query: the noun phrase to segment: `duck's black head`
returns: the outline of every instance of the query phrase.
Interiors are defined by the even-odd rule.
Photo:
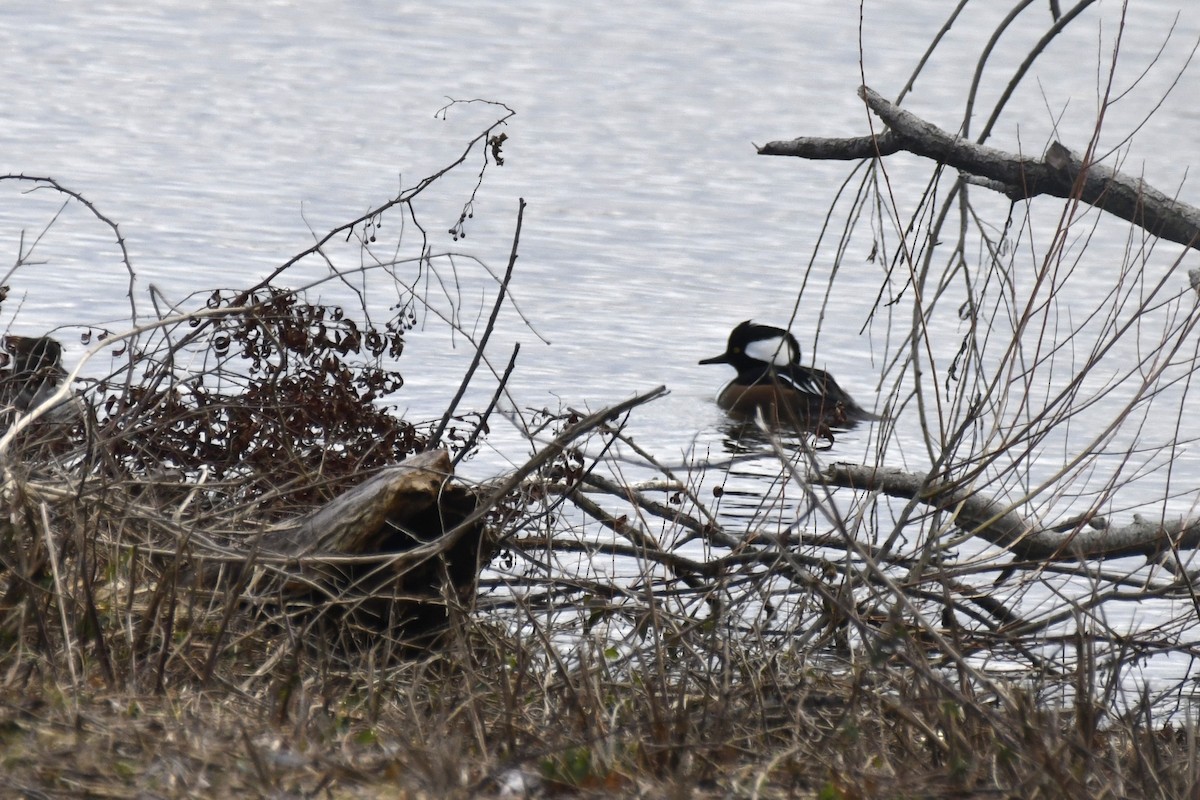
[[[717,356],[701,360],[699,364],[730,364],[740,373],[763,369],[769,366],[783,369],[798,364],[800,359],[800,349],[796,338],[789,332],[781,328],[758,324],[748,320],[736,326],[730,334],[725,352]]]
[[[58,341],[50,337],[31,337],[10,335],[3,337],[3,348],[12,354],[12,374],[26,376],[42,372],[56,372],[61,370],[62,358],[62,346]]]

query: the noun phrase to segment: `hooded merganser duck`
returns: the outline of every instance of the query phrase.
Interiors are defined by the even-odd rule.
[[[831,424],[847,424],[879,418],[858,405],[837,383],[828,372],[800,365],[800,347],[795,337],[788,331],[746,320],[735,327],[729,337],[726,351],[720,355],[702,360],[699,364],[729,364],[737,370],[737,376],[719,393],[717,404],[732,415],[753,418],[761,408],[768,421],[803,426]]]
[[[0,373],[0,400],[24,412],[39,404],[53,393],[65,376],[62,364],[62,345],[52,337],[9,336],[3,337],[3,347],[11,356],[11,369],[6,373]]]

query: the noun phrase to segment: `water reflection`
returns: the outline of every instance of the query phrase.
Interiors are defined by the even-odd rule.
[[[732,456],[778,451],[785,454],[821,453],[835,449],[840,436],[853,430],[870,421],[859,419],[843,419],[839,425],[822,421],[807,426],[783,425],[762,426],[759,420],[732,414],[728,421],[719,426],[720,439],[724,452]]]
[[[808,519],[811,511],[808,494],[802,485],[808,475],[819,466],[817,460],[835,449],[840,436],[860,425],[853,421],[837,427],[823,424],[815,429],[797,429],[789,427],[765,428],[756,422],[731,418],[720,426],[720,444],[726,457],[722,462],[715,459],[709,463],[709,474],[723,473],[717,509],[719,519],[730,529],[751,532],[785,533],[794,529],[799,521]]]

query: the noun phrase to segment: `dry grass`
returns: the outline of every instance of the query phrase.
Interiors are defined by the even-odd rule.
[[[642,650],[622,657],[583,634],[569,651],[544,646],[549,632],[529,625],[514,634],[478,617],[463,617],[439,653],[413,661],[385,662],[378,647],[350,654],[321,652],[320,643],[302,644],[278,626],[237,624],[209,686],[197,680],[213,644],[216,614],[179,620],[173,643],[152,642],[142,665],[147,685],[165,657],[167,674],[157,692],[125,671],[140,660],[112,648],[119,675],[111,688],[91,645],[15,641],[5,655],[2,728],[6,791],[34,796],[208,797],[223,793],[252,797],[494,796],[521,779],[533,795],[837,797],[1190,797],[1198,784],[1194,730],[1146,720],[1115,721],[1099,730],[1087,722],[1086,704],[1058,708],[1011,684],[1003,695],[988,695],[933,668],[932,653],[906,642],[887,658],[852,666],[830,654],[758,647],[700,624],[662,642],[650,626]],[[59,638],[52,620],[43,620],[51,639]]]
[[[203,588],[188,580],[207,558],[252,547],[246,508],[198,502],[187,478],[69,484],[49,466],[63,462],[58,428],[23,442],[27,475],[11,475],[6,490],[0,706],[5,791],[33,796],[253,797],[692,796],[825,797],[1192,797],[1200,783],[1194,725],[1148,701],[1115,713],[1111,696],[1133,654],[1113,664],[1100,642],[1075,642],[1070,657],[1045,658],[1046,634],[979,622],[982,613],[944,579],[902,582],[908,555],[881,566],[835,533],[734,540],[717,519],[704,523],[694,481],[616,492],[602,475],[614,465],[584,453],[611,452],[624,433],[609,422],[546,461],[491,516],[491,534],[500,551],[473,607],[452,607],[451,624],[435,647],[413,654],[390,626],[363,627],[335,611],[366,600],[352,587],[318,601],[296,601],[252,583]],[[702,556],[686,542],[696,528],[707,543]],[[665,487],[676,502],[655,502],[651,491]],[[1128,637],[1127,651],[1152,643]]]

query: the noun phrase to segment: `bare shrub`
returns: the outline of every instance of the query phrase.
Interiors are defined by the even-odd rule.
[[[1121,499],[1136,480],[1162,473],[1183,436],[1148,446],[1128,430],[1169,405],[1177,417],[1194,363],[1195,290],[1136,246],[1112,274],[1116,286],[1066,306],[1083,275],[1079,198],[1070,198],[1045,247],[1022,238],[1038,224],[996,225],[953,176],[905,217],[882,189],[886,160],[872,161],[850,218],[877,207],[891,226],[871,230],[888,259],[873,314],[905,320],[881,357],[888,415],[872,432],[874,462],[833,463],[840,431],[788,432],[730,427],[726,460],[704,453],[669,464],[631,437],[625,424],[662,386],[597,412],[509,410],[534,453],[523,465],[478,486],[439,480],[436,501],[421,509],[440,535],[397,544],[409,525],[395,524],[365,552],[288,549],[305,511],[359,490],[398,465],[463,455],[482,435],[517,357],[496,378],[492,404],[473,415],[458,410],[461,390],[439,421],[400,420],[386,402],[402,382],[404,337],[422,300],[400,272],[437,270],[411,205],[471,154],[499,165],[505,115],[472,141],[460,161],[324,238],[254,287],[205,293],[191,310],[132,317],[130,330],[90,340],[91,354],[118,352],[122,363],[15,417],[0,443],[5,475],[0,543],[0,652],[8,776],[14,790],[137,791],[166,795],[389,792],[437,796],[580,794],[767,796],[1194,796],[1200,780],[1188,678],[1162,688],[1136,678],[1148,660],[1194,660],[1195,597],[1185,558],[1195,532],[1168,519],[1169,479],[1149,520],[1111,521],[1142,501]],[[418,233],[415,256],[376,258],[372,240],[384,215],[407,213]],[[346,236],[368,257],[316,279],[291,271],[311,256],[332,263],[333,239]],[[390,280],[398,296],[383,318],[349,278]],[[397,609],[436,609],[437,641],[416,638]],[[351,287],[361,307],[311,300],[305,291],[331,282]],[[949,258],[935,246],[955,209],[961,216]],[[520,210],[509,270],[495,281],[498,314],[519,243]],[[1133,361],[1120,349],[1147,329],[1155,332]],[[1132,605],[1161,612],[1138,628],[1124,610]],[[484,358],[488,333],[478,338],[464,387]],[[77,415],[52,414],[77,386]],[[55,742],[69,731],[79,745],[68,756]],[[897,422],[916,418],[919,436],[906,439]],[[452,416],[468,419],[457,440],[447,433]],[[465,541],[473,562],[450,556]]]

